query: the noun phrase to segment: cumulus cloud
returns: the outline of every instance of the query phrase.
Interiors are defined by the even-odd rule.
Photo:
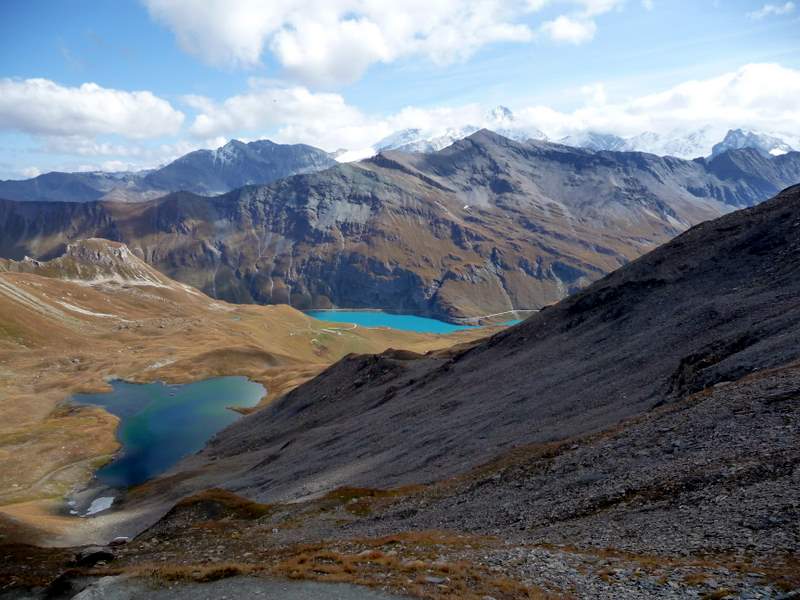
[[[302,86],[276,86],[268,82],[252,80],[249,90],[244,94],[233,96],[220,103],[216,103],[207,98],[198,96],[188,96],[183,99],[198,112],[189,129],[190,133],[199,137],[244,135],[257,137],[277,126],[286,136],[316,145],[339,146],[352,146],[383,131],[380,119],[370,119],[356,108],[347,104],[341,95],[334,93],[315,93]]]
[[[616,111],[619,121],[632,130],[639,129],[648,124],[662,128],[671,124],[695,124],[720,123],[778,131],[784,130],[789,131],[797,130],[800,122],[800,104],[797,100],[800,89],[800,71],[775,64],[748,64],[737,70],[709,79],[688,81],[663,92],[642,97],[620,105]]]
[[[261,0],[142,0],[155,20],[169,27],[184,50],[215,66],[253,67],[260,65],[263,55],[269,52],[288,75],[307,85],[326,86],[347,84],[359,79],[371,65],[391,62],[411,56],[423,56],[435,64],[444,65],[467,59],[483,47],[498,42],[531,42],[539,34],[557,43],[582,44],[592,40],[597,30],[597,17],[622,7],[626,0],[399,0],[390,3],[383,0],[285,0],[281,2],[265,2]],[[531,23],[532,16],[546,8],[553,10],[552,18],[542,23]],[[645,6],[652,9],[652,0],[643,0]]]
[[[41,174],[40,169],[34,166],[30,166],[32,167],[27,167],[20,170],[20,174],[26,178],[32,178],[36,177]]]
[[[586,128],[626,136],[649,131],[667,133],[673,130],[711,127],[723,132],[728,128],[743,127],[790,134],[800,139],[800,106],[796,100],[800,95],[800,71],[774,64],[749,64],[737,70],[709,79],[688,81],[659,93],[622,100],[610,98],[601,82],[578,89],[585,99],[583,106],[568,112],[541,105],[513,107],[516,118],[514,127],[542,129],[552,140]],[[247,132],[253,137],[264,137],[269,130],[278,141],[308,143],[332,150],[342,147],[354,149],[368,147],[386,135],[405,128],[418,128],[433,134],[443,134],[447,130],[467,125],[497,127],[487,115],[487,107],[474,104],[452,107],[425,108],[409,107],[390,115],[368,115],[350,105],[338,94],[312,92],[302,87],[275,87],[266,82],[255,82],[247,93],[216,103],[204,98],[188,98],[201,111],[189,128],[197,136],[235,136]]]
[[[183,133],[191,137],[166,144],[151,142],[121,143],[91,136],[40,136],[44,146],[38,151],[83,157],[80,161],[93,169],[110,167],[115,164],[154,166],[201,147],[214,148],[235,137],[245,140],[267,138],[286,143],[306,143],[331,151],[341,148],[365,150],[387,135],[403,129],[417,128],[432,136],[447,134],[449,130],[471,127],[540,129],[552,139],[587,130],[630,136],[649,131],[662,134],[703,129],[720,139],[727,129],[741,127],[779,134],[791,145],[800,144],[800,70],[773,64],[750,64],[715,77],[688,81],[657,93],[626,98],[617,97],[600,82],[578,88],[573,92],[584,100],[577,109],[566,111],[544,105],[511,105],[514,115],[513,122],[499,122],[486,106],[476,103],[457,106],[408,107],[391,114],[369,114],[350,104],[340,94],[315,92],[303,86],[280,84],[274,81],[253,79],[245,92],[218,102],[202,96],[187,96],[182,100],[197,113]]]
[[[622,7],[624,0],[528,0],[528,7],[530,11],[536,12],[548,6],[557,5],[567,8],[568,12],[544,23],[540,26],[539,31],[557,43],[566,43],[578,45],[591,41],[594,37],[597,29],[595,18],[601,15]]]
[[[596,25],[593,20],[585,19],[578,19],[562,15],[553,20],[546,22],[542,25],[541,30],[549,36],[554,41],[578,45],[589,41],[593,39],[596,31]]]
[[[259,64],[263,53],[268,49],[287,72],[304,82],[316,85],[335,85],[356,81],[372,63],[390,62],[406,56],[421,55],[438,64],[446,64],[467,58],[483,46],[496,42],[527,42],[534,38],[533,29],[518,20],[526,12],[523,0],[401,0],[391,3],[378,0],[288,0],[281,2],[265,2],[261,0],[143,0],[153,18],[171,28],[183,49],[214,65],[254,66]]]
[[[765,4],[758,10],[748,13],[748,16],[753,19],[761,19],[772,16],[783,16],[792,13],[796,7],[795,3],[791,1],[780,4],[773,4],[769,3]]]
[[[65,87],[46,79],[20,79],[0,79],[0,130],[17,131],[31,134],[56,136],[114,134],[136,139],[161,136],[175,133],[180,129],[184,119],[183,113],[174,109],[168,102],[147,91],[123,91],[101,87],[93,83],[86,83],[78,87]]]

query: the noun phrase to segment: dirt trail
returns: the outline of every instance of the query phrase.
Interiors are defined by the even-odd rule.
[[[302,581],[289,581],[266,579],[251,577],[236,577],[209,583],[190,583],[174,584],[169,587],[157,587],[145,580],[120,577],[104,577],[75,596],[73,600],[132,600],[143,598],[150,600],[215,600],[226,597],[244,600],[255,598],[262,600],[399,600],[403,597],[363,587],[343,584],[331,584]]]

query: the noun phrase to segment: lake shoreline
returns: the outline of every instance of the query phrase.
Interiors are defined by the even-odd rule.
[[[186,384],[134,383],[118,380],[109,382],[112,392],[93,394],[74,394],[68,401],[77,407],[89,405],[102,408],[118,418],[119,423],[115,434],[121,446],[114,458],[96,471],[92,482],[114,489],[126,489],[156,477],[190,454],[199,450],[219,431],[242,417],[242,412],[231,410],[232,406],[248,407],[257,406],[267,392],[264,386],[242,376],[224,376],[201,380]]]
[[[469,327],[479,327],[515,324],[524,320],[533,314],[540,311],[540,309],[512,309],[487,315],[456,317],[448,315],[432,314],[410,313],[390,308],[337,307],[333,308],[320,308],[304,309],[300,311],[304,314],[313,318],[315,313],[379,313],[398,316],[415,317],[434,320],[456,326]],[[503,315],[513,315],[517,318],[500,321],[494,319]]]
[[[411,314],[391,312],[379,309],[339,309],[309,310],[304,313],[309,317],[323,322],[346,323],[369,328],[384,328],[428,334],[445,334],[468,330],[474,330],[490,326],[509,326],[519,323],[519,319],[508,320],[501,322],[492,321],[501,315],[512,315],[519,316],[517,311],[508,311],[480,317],[470,317],[476,322],[469,322],[453,323],[429,317]]]

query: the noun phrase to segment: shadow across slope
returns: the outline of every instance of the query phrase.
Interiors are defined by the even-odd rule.
[[[700,225],[582,291],[520,324],[470,348],[420,357],[391,351],[377,356],[350,356],[266,409],[223,431],[202,454],[189,460],[184,468],[208,467],[203,476],[264,501],[312,495],[343,485],[382,487],[436,480],[464,471],[518,445],[550,441],[595,432],[714,384],[739,378],[756,370],[787,364],[800,357],[800,186],[793,186],[766,203]]]

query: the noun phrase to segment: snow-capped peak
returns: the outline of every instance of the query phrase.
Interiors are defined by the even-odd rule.
[[[729,130],[724,139],[719,143],[714,145],[712,151],[712,157],[729,150],[747,148],[753,148],[758,150],[763,153],[773,156],[777,156],[788,153],[794,149],[783,140],[775,136],[743,129]]]
[[[487,112],[486,116],[488,121],[510,124],[516,120],[512,111],[507,107],[501,105],[500,104]]]

